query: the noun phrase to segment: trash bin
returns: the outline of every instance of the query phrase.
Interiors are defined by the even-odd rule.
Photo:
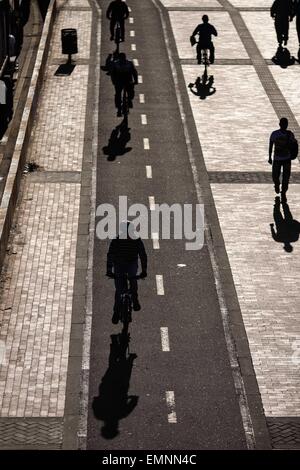
[[[69,29],[62,29],[61,32],[62,48],[62,52],[63,54],[67,54],[69,55],[78,53],[77,38],[77,30],[72,28],[67,28]]]

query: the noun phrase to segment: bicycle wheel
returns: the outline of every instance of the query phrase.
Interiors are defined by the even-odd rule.
[[[121,24],[117,23],[115,33],[115,43],[118,45],[121,41],[121,30],[120,25]]]
[[[127,116],[128,112],[129,114],[128,98],[126,89],[125,88],[123,92],[122,105],[122,112],[124,116]]]

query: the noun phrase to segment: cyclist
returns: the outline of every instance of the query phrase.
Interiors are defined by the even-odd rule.
[[[270,12],[272,17],[275,21],[275,27],[278,43],[281,47],[283,41],[286,47],[289,37],[289,22],[293,20],[293,5],[292,0],[275,0],[272,5]]]
[[[116,290],[115,295],[115,299],[114,312],[112,321],[116,324],[119,320],[119,313],[121,301],[121,295],[124,290],[124,280],[123,276],[127,274],[128,276],[133,304],[133,310],[137,311],[141,309],[138,299],[138,287],[136,278],[138,269],[138,258],[140,258],[142,271],[139,277],[143,279],[147,277],[147,256],[144,245],[141,239],[134,236],[133,226],[129,222],[121,225],[121,231],[120,236],[111,241],[107,257],[107,277],[115,277],[115,286]]]
[[[210,53],[209,61],[212,65],[214,62],[215,50],[214,45],[212,41],[212,36],[218,36],[217,31],[214,26],[209,23],[209,18],[207,15],[203,15],[202,19],[203,23],[199,24],[195,29],[191,37],[191,41],[196,39],[194,38],[198,33],[199,39],[197,46],[197,54],[198,64],[201,64],[201,59],[203,49],[209,49]]]
[[[110,33],[111,35],[110,40],[114,40],[114,31],[116,23],[119,22],[121,31],[121,41],[124,41],[125,33],[125,21],[129,16],[129,10],[127,5],[124,1],[120,0],[113,0],[109,5],[106,13],[106,17],[110,20]]]
[[[119,53],[119,59],[112,64],[111,73],[111,77],[113,84],[115,88],[115,105],[117,109],[117,116],[120,117],[122,116],[122,91],[126,88],[128,99],[128,105],[131,109],[133,105],[132,102],[134,98],[134,85],[138,85],[138,75],[137,71],[132,62],[126,59],[126,53]]]

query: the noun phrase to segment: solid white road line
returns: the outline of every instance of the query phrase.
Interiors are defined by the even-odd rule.
[[[138,83],[141,84],[143,83],[143,76],[142,75],[138,75]]]
[[[145,103],[145,99],[144,94],[139,94],[139,100],[141,104],[144,104]]]
[[[154,196],[149,196],[149,206],[151,211],[154,211],[155,209],[155,200]]]
[[[141,117],[141,121],[142,125],[147,125],[147,116],[144,114],[142,114]]]
[[[145,150],[150,150],[150,146],[149,139],[147,138],[143,138],[144,151]]]
[[[130,32],[130,37],[135,37],[135,32],[136,31],[132,30]]]
[[[148,179],[151,179],[152,177],[152,169],[151,165],[147,165],[146,168],[146,175]]]
[[[94,0],[94,4],[97,11],[98,19],[96,22],[95,41],[97,48],[95,60],[95,72],[93,110],[92,114],[93,118],[92,127],[93,131],[92,154],[92,162],[91,200],[90,221],[88,247],[88,267],[86,284],[87,286],[86,303],[85,322],[84,326],[81,371],[81,379],[80,390],[81,394],[80,407],[80,417],[78,425],[78,442],[80,450],[85,450],[87,446],[88,413],[90,374],[90,359],[91,345],[92,325],[93,303],[93,270],[94,248],[95,219],[96,207],[97,158],[98,150],[98,135],[99,103],[101,52],[101,10],[96,0]]]
[[[160,328],[161,334],[161,339],[162,347],[162,351],[167,352],[171,351],[170,350],[169,337],[168,327],[162,327]]]
[[[158,233],[154,232],[153,232],[151,236],[152,237],[153,245],[153,249],[160,249],[159,238],[159,237]]]
[[[177,418],[175,410],[175,396],[174,391],[166,391],[166,399],[168,411],[168,422],[172,424],[176,424],[177,422]]]
[[[139,62],[138,59],[133,59],[133,62],[134,66],[138,67],[139,66]]]
[[[165,294],[164,290],[163,275],[156,275],[157,294],[158,295],[163,295]]]

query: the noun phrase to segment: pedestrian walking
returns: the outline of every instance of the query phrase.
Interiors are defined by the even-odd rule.
[[[274,187],[276,194],[280,194],[280,177],[282,171],[281,197],[283,202],[286,202],[286,194],[288,189],[291,171],[291,161],[292,157],[291,152],[291,145],[297,142],[293,133],[288,128],[288,119],[284,117],[280,119],[279,126],[281,127],[271,133],[269,145],[269,164],[272,164],[272,176],[274,184]],[[272,158],[273,148],[275,147],[273,160]]]
[[[281,46],[283,42],[286,47],[289,37],[289,22],[293,20],[293,4],[292,0],[275,0],[272,5],[270,13],[272,18],[274,18],[275,22],[275,28],[277,36],[278,45]]]

